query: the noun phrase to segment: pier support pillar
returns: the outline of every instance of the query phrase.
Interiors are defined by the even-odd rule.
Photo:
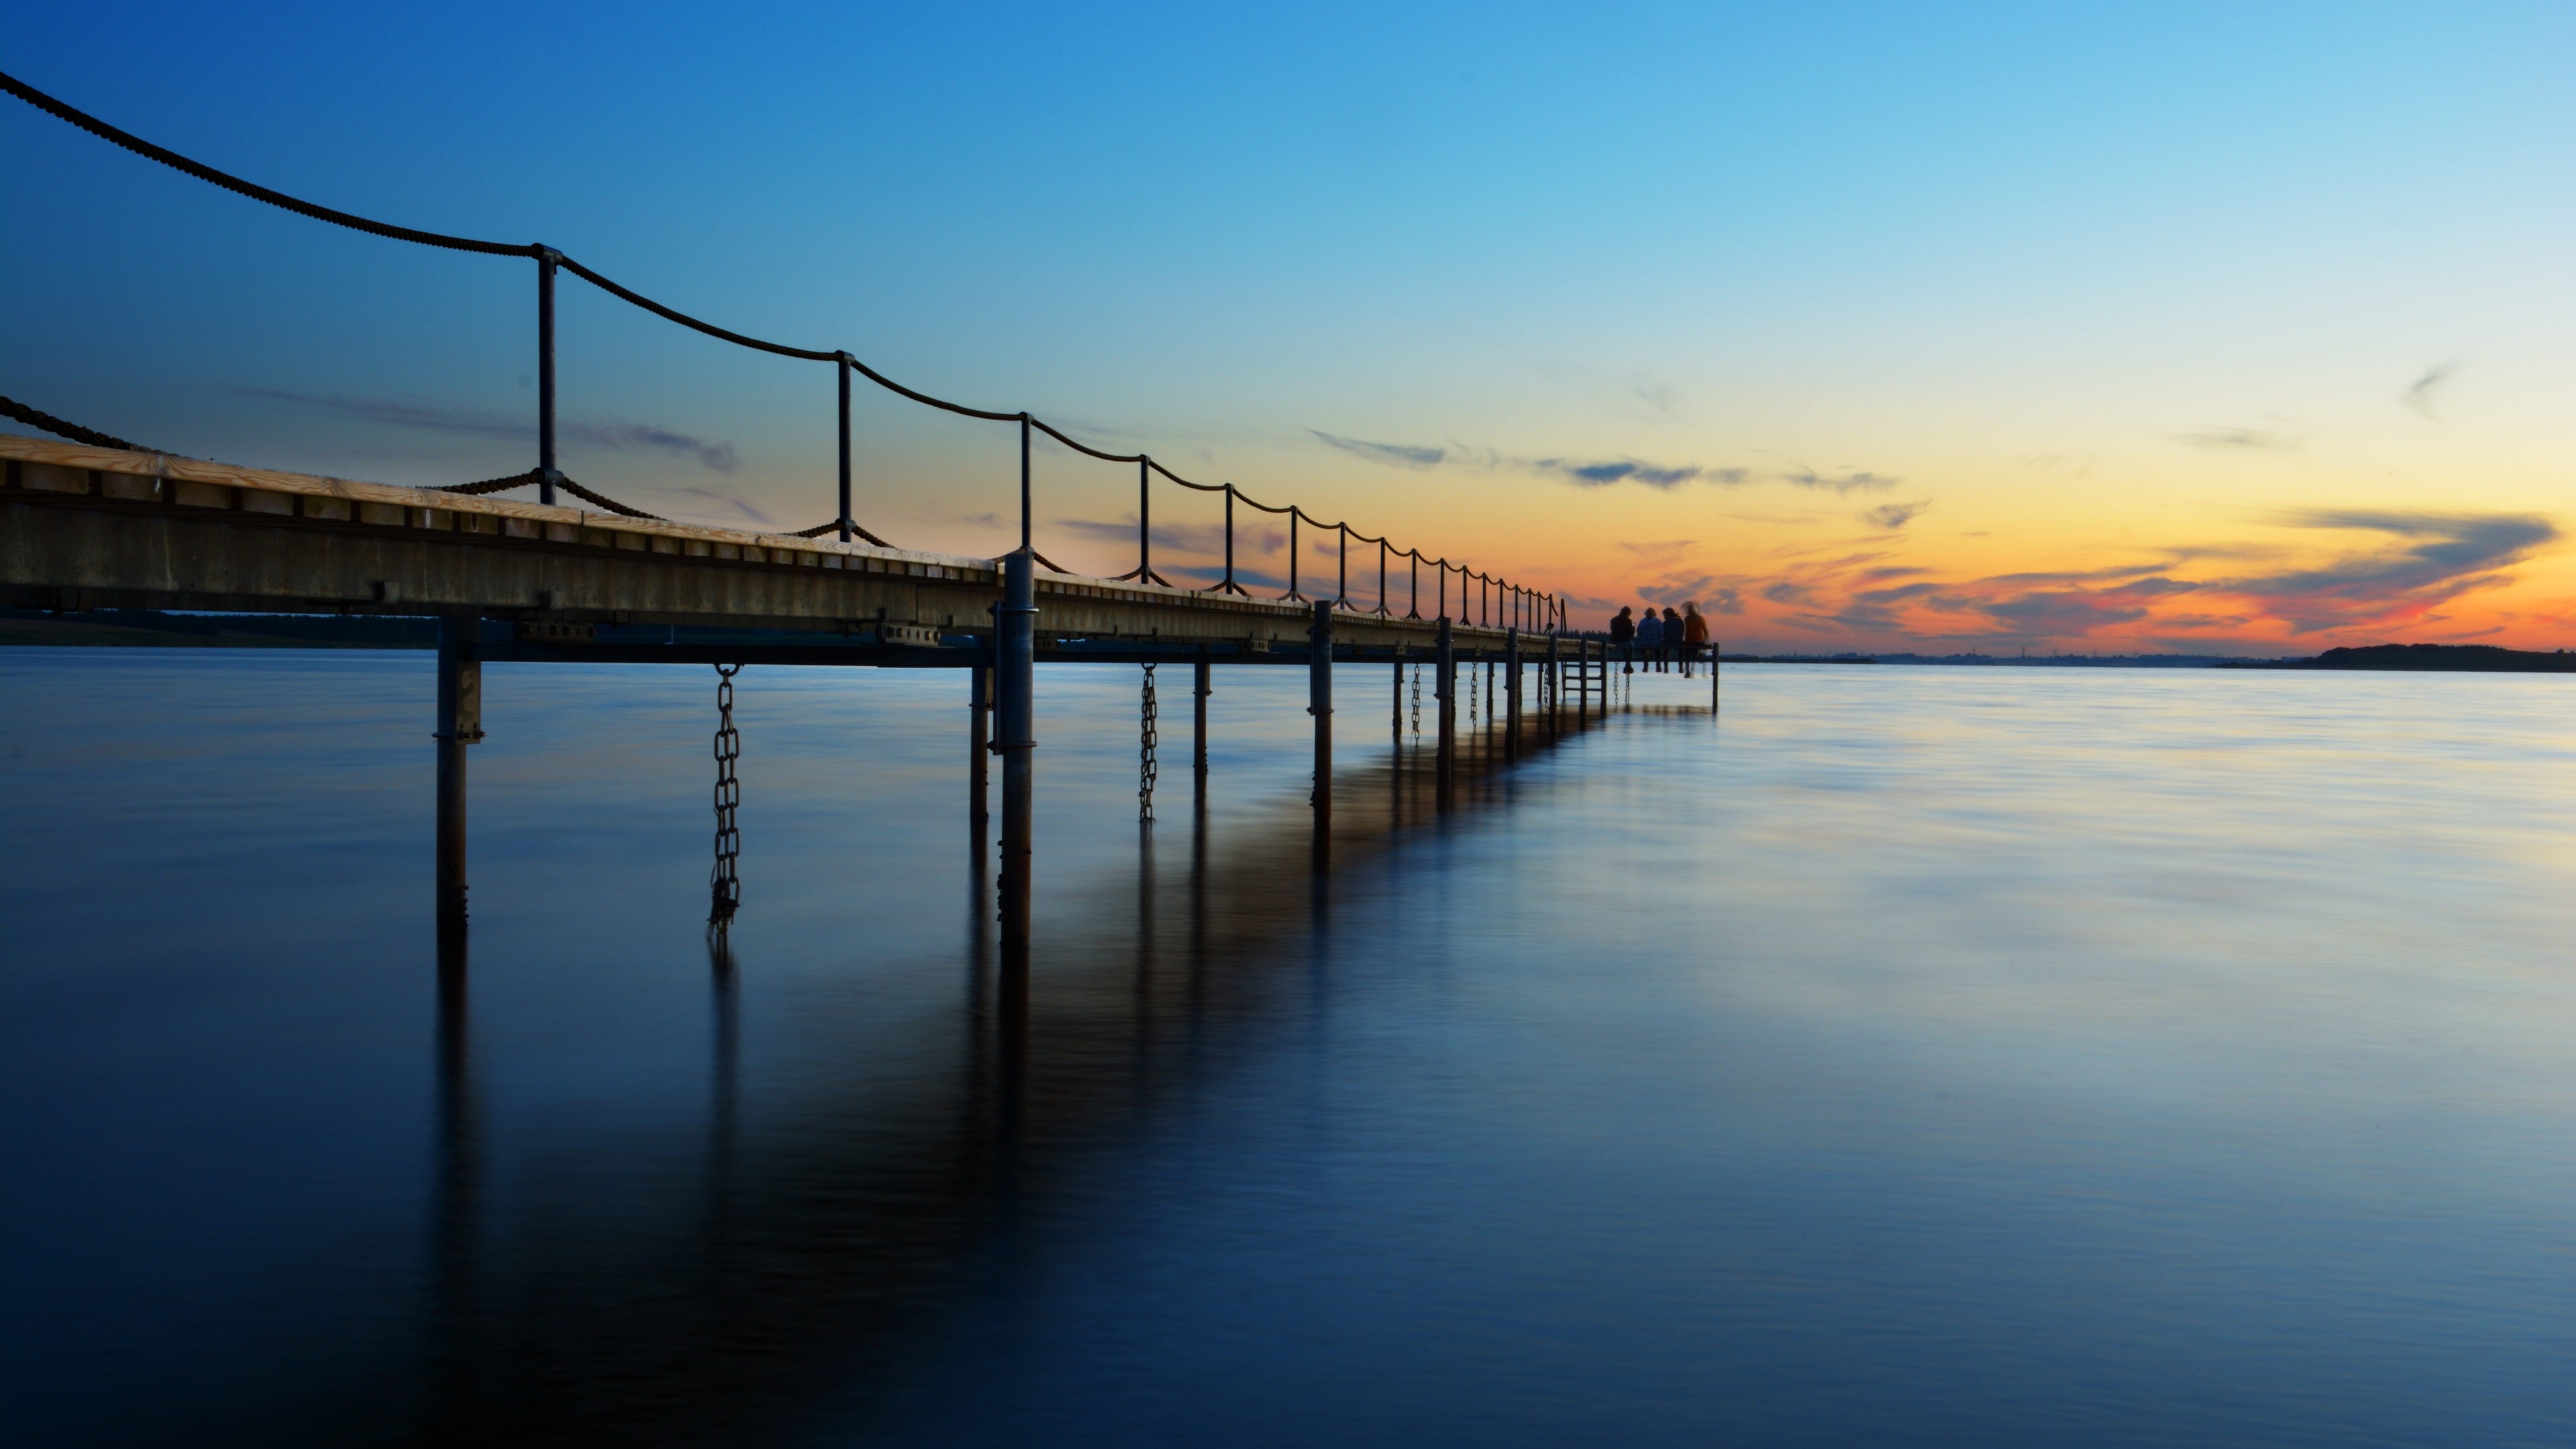
[[[1005,558],[1003,602],[997,612],[995,750],[1002,758],[1000,893],[1001,982],[1005,1015],[1026,998],[1029,949],[1034,732],[1034,557],[1025,547]]]
[[[1514,626],[1505,631],[1505,754],[1507,760],[1516,760],[1519,752],[1522,697],[1522,661],[1519,630]]]
[[[988,840],[990,730],[993,672],[988,655],[970,668],[970,824],[973,854],[980,860]]]
[[[1194,799],[1204,801],[1208,774],[1208,745],[1207,702],[1212,692],[1211,663],[1203,654],[1194,664],[1193,717],[1193,763]]]
[[[1309,715],[1313,717],[1314,743],[1314,783],[1312,801],[1315,821],[1319,831],[1328,826],[1332,815],[1332,658],[1333,652],[1332,603],[1318,599],[1314,606],[1310,637]]]
[[[1396,768],[1400,775],[1405,763],[1404,753],[1407,741],[1406,724],[1406,705],[1407,663],[1405,647],[1398,645],[1393,649],[1391,726]]]
[[[1549,735],[1552,740],[1558,732],[1561,683],[1558,636],[1552,631],[1548,637],[1546,654],[1541,667],[1542,690],[1545,697],[1543,703]]]
[[[1444,810],[1452,804],[1454,791],[1456,714],[1455,707],[1456,666],[1453,622],[1444,615],[1438,623],[1435,677],[1437,708],[1437,758],[1436,771],[1438,804]]]
[[[459,954],[467,919],[467,747],[483,738],[480,722],[481,664],[474,654],[480,631],[480,618],[441,615],[438,620],[436,671],[436,796],[435,890],[436,926],[443,961]]]

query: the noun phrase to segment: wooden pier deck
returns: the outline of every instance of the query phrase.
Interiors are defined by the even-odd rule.
[[[770,631],[806,638],[732,641],[733,650],[803,649],[808,663],[926,664],[915,652],[990,635],[1003,588],[1001,561],[646,519],[566,507],[261,469],[15,436],[0,436],[0,602],[70,612],[106,608],[477,617],[511,622],[515,639],[493,639],[486,649],[582,645],[603,625]],[[1302,658],[1314,605],[1060,573],[1036,569],[1037,647],[1082,646],[1059,657],[1126,658],[1211,651],[1245,663]],[[1427,653],[1437,644],[1438,621],[1336,609],[1333,642],[1344,659]],[[1457,622],[1456,648],[1474,658],[1503,648],[1505,629]],[[593,657],[714,657],[725,645],[689,641],[687,655],[604,642]]]

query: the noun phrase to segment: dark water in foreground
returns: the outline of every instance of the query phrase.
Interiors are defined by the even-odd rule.
[[[1384,672],[1344,676],[1344,834],[1328,879],[1307,870],[1300,671],[1221,675],[1210,810],[1188,808],[1185,681],[1169,680],[1162,821],[1144,849],[1133,822],[1134,670],[1043,672],[1036,1023],[1022,1091],[999,1088],[964,812],[962,679],[750,670],[741,680],[746,901],[732,977],[713,977],[703,939],[712,671],[492,667],[475,769],[471,995],[442,1015],[429,936],[429,660],[423,655],[0,651],[0,774],[15,819],[0,992],[7,1436],[11,1443],[599,1442],[625,1444],[2570,1443],[2576,1419],[2576,684],[2551,678],[1773,668],[1735,672],[1714,727],[1700,686],[1646,679],[1632,713],[1474,786],[1444,821],[1401,801],[1383,760]]]

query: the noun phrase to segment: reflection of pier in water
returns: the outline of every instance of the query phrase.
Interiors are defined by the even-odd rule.
[[[1102,890],[1081,920],[1046,925],[1032,947],[1036,988],[1024,1017],[1000,1007],[989,878],[970,882],[953,1069],[892,1081],[851,1072],[841,1087],[764,1105],[746,1124],[736,1090],[738,997],[758,976],[720,961],[713,985],[710,1103],[703,1142],[653,1174],[671,1186],[646,1201],[588,1199],[570,1178],[530,1184],[542,1200],[499,1221],[487,1187],[485,1119],[471,1064],[462,962],[452,960],[442,988],[432,1281],[419,1379],[374,1407],[414,1426],[400,1437],[436,1440],[742,1441],[853,1398],[853,1369],[945,1302],[1033,1183],[1074,1166],[1068,1143],[1116,1137],[1119,1125],[1233,1059],[1226,1047],[1319,989],[1315,941],[1340,890],[1367,888],[1406,838],[1507,807],[1524,782],[1497,727],[1460,731],[1449,808],[1443,810],[1431,748],[1341,773],[1327,852],[1311,848],[1307,802],[1286,800],[1215,838],[1204,807],[1141,835],[1132,891]],[[1568,712],[1560,729],[1528,728],[1519,759],[1537,760],[1603,722]],[[608,1144],[668,1157],[662,1143]]]

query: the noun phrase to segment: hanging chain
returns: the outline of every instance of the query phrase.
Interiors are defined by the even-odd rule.
[[[1471,659],[1466,669],[1466,700],[1465,717],[1471,729],[1477,720],[1477,667]]]
[[[728,926],[740,903],[740,886],[737,870],[740,836],[735,820],[741,793],[735,767],[740,754],[740,737],[733,720],[734,689],[732,679],[742,666],[715,665],[720,677],[717,699],[720,723],[713,739],[713,755],[718,767],[713,799],[716,820],[709,926],[720,928]]]
[[[1418,741],[1421,734],[1421,680],[1422,666],[1418,663],[1413,666],[1411,681],[1411,706],[1410,733]]]
[[[1154,822],[1153,794],[1158,775],[1157,749],[1158,743],[1158,702],[1156,688],[1156,664],[1143,664],[1140,719],[1140,755],[1139,824],[1150,824]]]

